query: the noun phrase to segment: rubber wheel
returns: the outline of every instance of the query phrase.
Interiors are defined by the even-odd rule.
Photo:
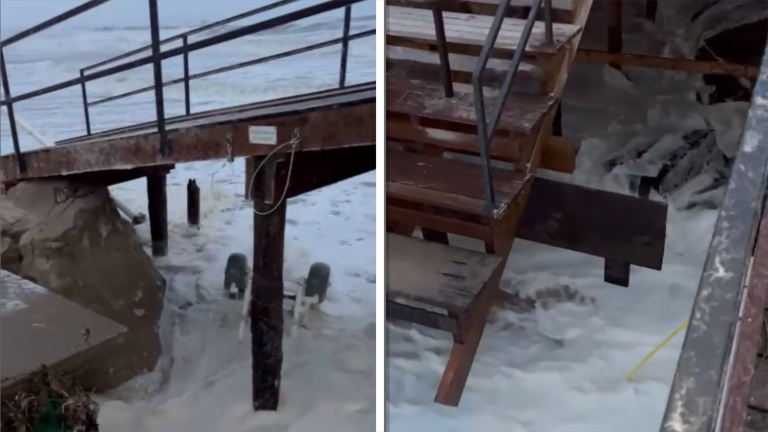
[[[317,262],[311,265],[306,281],[305,290],[305,296],[308,297],[318,296],[319,304],[324,302],[329,286],[331,269],[327,263]]]

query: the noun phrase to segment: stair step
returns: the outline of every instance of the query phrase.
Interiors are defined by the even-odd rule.
[[[387,5],[386,24],[386,33],[388,37],[395,37],[420,41],[431,43],[435,43],[436,37],[433,15],[430,10],[418,8]],[[446,40],[451,43],[483,47],[493,20],[493,16],[487,16],[453,12],[443,12],[445,26]],[[541,53],[555,53],[568,41],[580,31],[580,26],[558,23],[553,24],[553,30],[555,42],[552,46],[545,45],[545,27],[543,22],[536,22],[526,48],[526,53],[534,54]],[[522,31],[525,25],[525,19],[505,18],[494,48],[502,50],[515,50],[522,35]]]
[[[408,79],[401,76],[387,74],[386,95],[387,111],[469,126],[477,126],[474,104],[474,95],[470,86],[459,83],[454,84],[455,96],[447,99],[442,88],[438,83]],[[499,131],[506,131],[517,134],[528,135],[532,133],[555,102],[554,97],[519,93],[511,93],[505,103],[497,129]],[[490,119],[496,104],[498,92],[494,89],[485,88],[486,117]]]
[[[396,150],[390,147],[387,151],[387,197],[400,200],[478,215],[485,215],[485,186],[482,165],[476,163]],[[492,168],[493,183],[498,209],[491,217],[501,219],[507,207],[522,191],[528,179],[524,173],[496,168]]]
[[[567,11],[574,11],[575,0],[552,0],[552,7],[554,10]],[[464,0],[463,3],[478,5],[498,6],[500,2],[499,0]],[[533,4],[533,0],[510,0],[511,6],[520,8],[525,7],[529,7]],[[543,9],[543,2],[542,7]]]
[[[574,13],[576,9],[576,2],[582,0],[552,0],[552,16],[553,22],[560,23],[572,23],[574,19]],[[474,14],[487,15],[494,16],[499,5],[499,0],[468,0],[462,8],[458,10],[454,9],[445,9],[457,12],[470,12]],[[533,0],[510,0],[511,4],[507,16],[514,18],[526,19],[528,17]],[[544,7],[543,2],[537,14],[537,20],[544,21]]]
[[[398,46],[386,46],[386,53],[387,63],[389,68],[402,72],[410,78],[427,81],[440,82],[441,69],[439,56],[437,52]],[[542,94],[543,70],[528,62],[521,62],[513,84],[513,90],[527,93]],[[470,84],[473,71],[479,59],[475,56],[450,53],[449,60],[453,81]],[[493,58],[488,61],[482,79],[483,86],[500,89],[512,62]]]
[[[387,301],[413,307],[423,306],[440,309],[436,313],[442,312],[448,318],[446,312],[458,314],[466,310],[502,261],[501,257],[470,250],[388,233],[386,242],[387,246]]]

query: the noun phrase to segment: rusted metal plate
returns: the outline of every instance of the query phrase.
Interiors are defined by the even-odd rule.
[[[444,90],[437,84],[431,82],[412,80],[397,74],[387,74],[387,111],[448,122],[473,126],[477,125],[474,104],[474,96],[470,87],[459,83],[454,84],[455,96],[449,99],[444,96]],[[515,93],[511,93],[507,99],[498,124],[498,130],[522,134],[530,134],[540,123],[555,101],[554,97]],[[497,94],[492,88],[485,91],[485,106],[489,118],[495,109]]]
[[[744,426],[743,432],[764,432],[768,430],[768,412],[764,411],[760,411],[756,409],[751,409],[748,414],[747,420]]]
[[[35,178],[114,169],[128,169],[146,166],[227,158],[230,154],[227,143],[231,141],[231,156],[238,157],[264,155],[274,150],[275,145],[249,144],[249,126],[272,126],[276,128],[276,142],[281,143],[290,142],[297,128],[301,140],[298,151],[321,150],[335,148],[368,145],[375,142],[375,89],[363,92],[355,91],[348,95],[323,96],[306,101],[294,102],[271,107],[215,115],[178,122],[169,127],[169,137],[173,144],[173,154],[166,159],[159,154],[159,137],[153,129],[134,130],[104,139],[46,148],[24,153],[29,171],[24,178]],[[20,180],[15,154],[0,157],[3,182]],[[287,145],[282,151],[291,151]]]
[[[483,214],[485,207],[485,185],[482,166],[474,163],[389,149],[387,149],[387,197],[411,201],[423,204],[475,214]],[[511,202],[520,192],[525,182],[525,174],[499,169],[492,169],[494,189],[498,203],[503,206]]]
[[[768,411],[768,359],[764,358],[759,358],[756,365],[754,374],[752,378],[751,389],[751,393],[749,399],[749,405],[754,408],[764,411]]]
[[[663,203],[542,178],[535,178],[516,236],[523,239],[657,270],[661,269],[663,259],[666,233],[667,206]]]
[[[497,256],[389,233],[387,237],[387,276],[386,283],[388,301],[404,302],[411,301],[438,308],[459,313],[467,309],[496,269],[502,262],[502,258]]]
[[[762,215],[768,169],[768,46],[764,55],[739,150],[715,227],[692,312],[691,317],[661,428],[661,432],[712,432],[717,422],[717,414],[729,366],[730,353],[733,346],[734,330],[740,308],[745,277],[755,243],[756,229]]]
[[[759,407],[761,399],[768,408],[768,363],[760,359],[756,361],[762,339],[766,331],[764,324],[764,314],[766,302],[768,298],[768,214],[764,214],[760,224],[754,252],[754,256],[749,279],[746,281],[747,285],[740,324],[735,335],[735,348],[732,354],[731,370],[727,384],[727,396],[723,413],[722,432],[740,432],[747,415],[747,404]]]
[[[296,154],[293,164],[292,176],[288,185],[287,197],[290,198],[331,185],[376,169],[376,147],[373,143],[365,146],[331,149],[315,152],[300,152]],[[282,190],[282,186],[276,190]],[[284,161],[288,162],[287,156]]]

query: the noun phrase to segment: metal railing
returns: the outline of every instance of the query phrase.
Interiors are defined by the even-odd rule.
[[[293,3],[300,0],[281,0],[195,29],[160,41],[157,0],[148,0],[151,41],[148,45],[81,69],[78,77],[14,97],[11,95],[4,54],[0,48],[0,61],[2,65],[3,99],[0,105],[7,109],[15,153],[21,175],[26,174],[26,165],[20,148],[13,107],[17,103],[74,86],[81,86],[87,135],[91,135],[91,125],[89,107],[141,93],[154,90],[157,128],[160,139],[160,152],[163,157],[171,155],[172,147],[166,133],[163,87],[184,82],[185,96],[185,111],[187,115],[191,114],[189,81],[196,79],[292,56],[338,44],[342,45],[341,53],[339,86],[343,88],[346,84],[349,41],[375,35],[375,29],[350,34],[352,6],[364,0],[329,0],[272,18],[244,26],[213,36],[189,43],[189,37],[270,10]],[[296,49],[192,75],[189,72],[189,53],[243,37],[279,27],[286,24],[341,8],[345,10],[342,37]],[[154,85],[90,103],[85,83],[152,64]],[[106,0],[92,0],[11,37],[0,43],[3,48],[56,25],[110,1]],[[183,55],[184,78],[162,82],[162,60]],[[149,50],[150,55],[108,67],[103,67],[142,53]],[[161,52],[161,45],[182,40],[182,46]]]
[[[758,224],[761,220],[768,183],[768,46],[766,46],[739,150],[716,223],[691,314],[690,321],[673,381],[660,432],[714,432],[718,430],[733,353],[734,339],[744,295],[746,280],[755,246]]]
[[[474,104],[478,127],[478,134],[480,141],[480,153],[484,176],[486,209],[491,215],[497,206],[493,184],[490,157],[490,145],[501,117],[502,111],[510,92],[538,16],[543,1],[544,7],[545,45],[554,45],[552,10],[552,0],[534,0],[512,58],[510,68],[507,73],[497,98],[493,113],[489,121],[486,114],[482,77],[499,34],[503,23],[508,14],[511,2],[507,1],[500,2],[474,70],[472,76],[471,82],[474,94]]]

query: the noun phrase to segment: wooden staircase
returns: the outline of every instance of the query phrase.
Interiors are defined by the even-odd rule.
[[[548,14],[554,21],[548,36],[543,5],[527,25],[526,18],[536,0],[511,0],[490,52],[486,43],[494,24],[494,14],[502,12],[499,0],[397,0],[388,0],[386,22],[387,50],[387,185],[388,269],[387,288],[388,316],[452,332],[455,343],[434,401],[439,403],[458,406],[494,298],[498,298],[500,280],[528,199],[537,168],[567,171],[573,167],[573,147],[550,135],[559,100],[591,6],[592,0],[555,0]],[[449,246],[448,233],[483,240],[485,254]],[[517,55],[521,60],[508,94],[503,94],[503,83]],[[490,141],[486,148],[479,127],[478,112],[490,120]],[[474,88],[482,88],[484,109],[478,109]],[[492,54],[485,68],[476,70],[486,51]],[[503,102],[495,129],[493,114],[498,101]],[[412,238],[415,228],[420,227],[424,241]],[[473,73],[480,77],[481,86],[473,85]],[[512,169],[498,167],[498,162],[512,163]],[[481,163],[458,155],[480,156]]]

